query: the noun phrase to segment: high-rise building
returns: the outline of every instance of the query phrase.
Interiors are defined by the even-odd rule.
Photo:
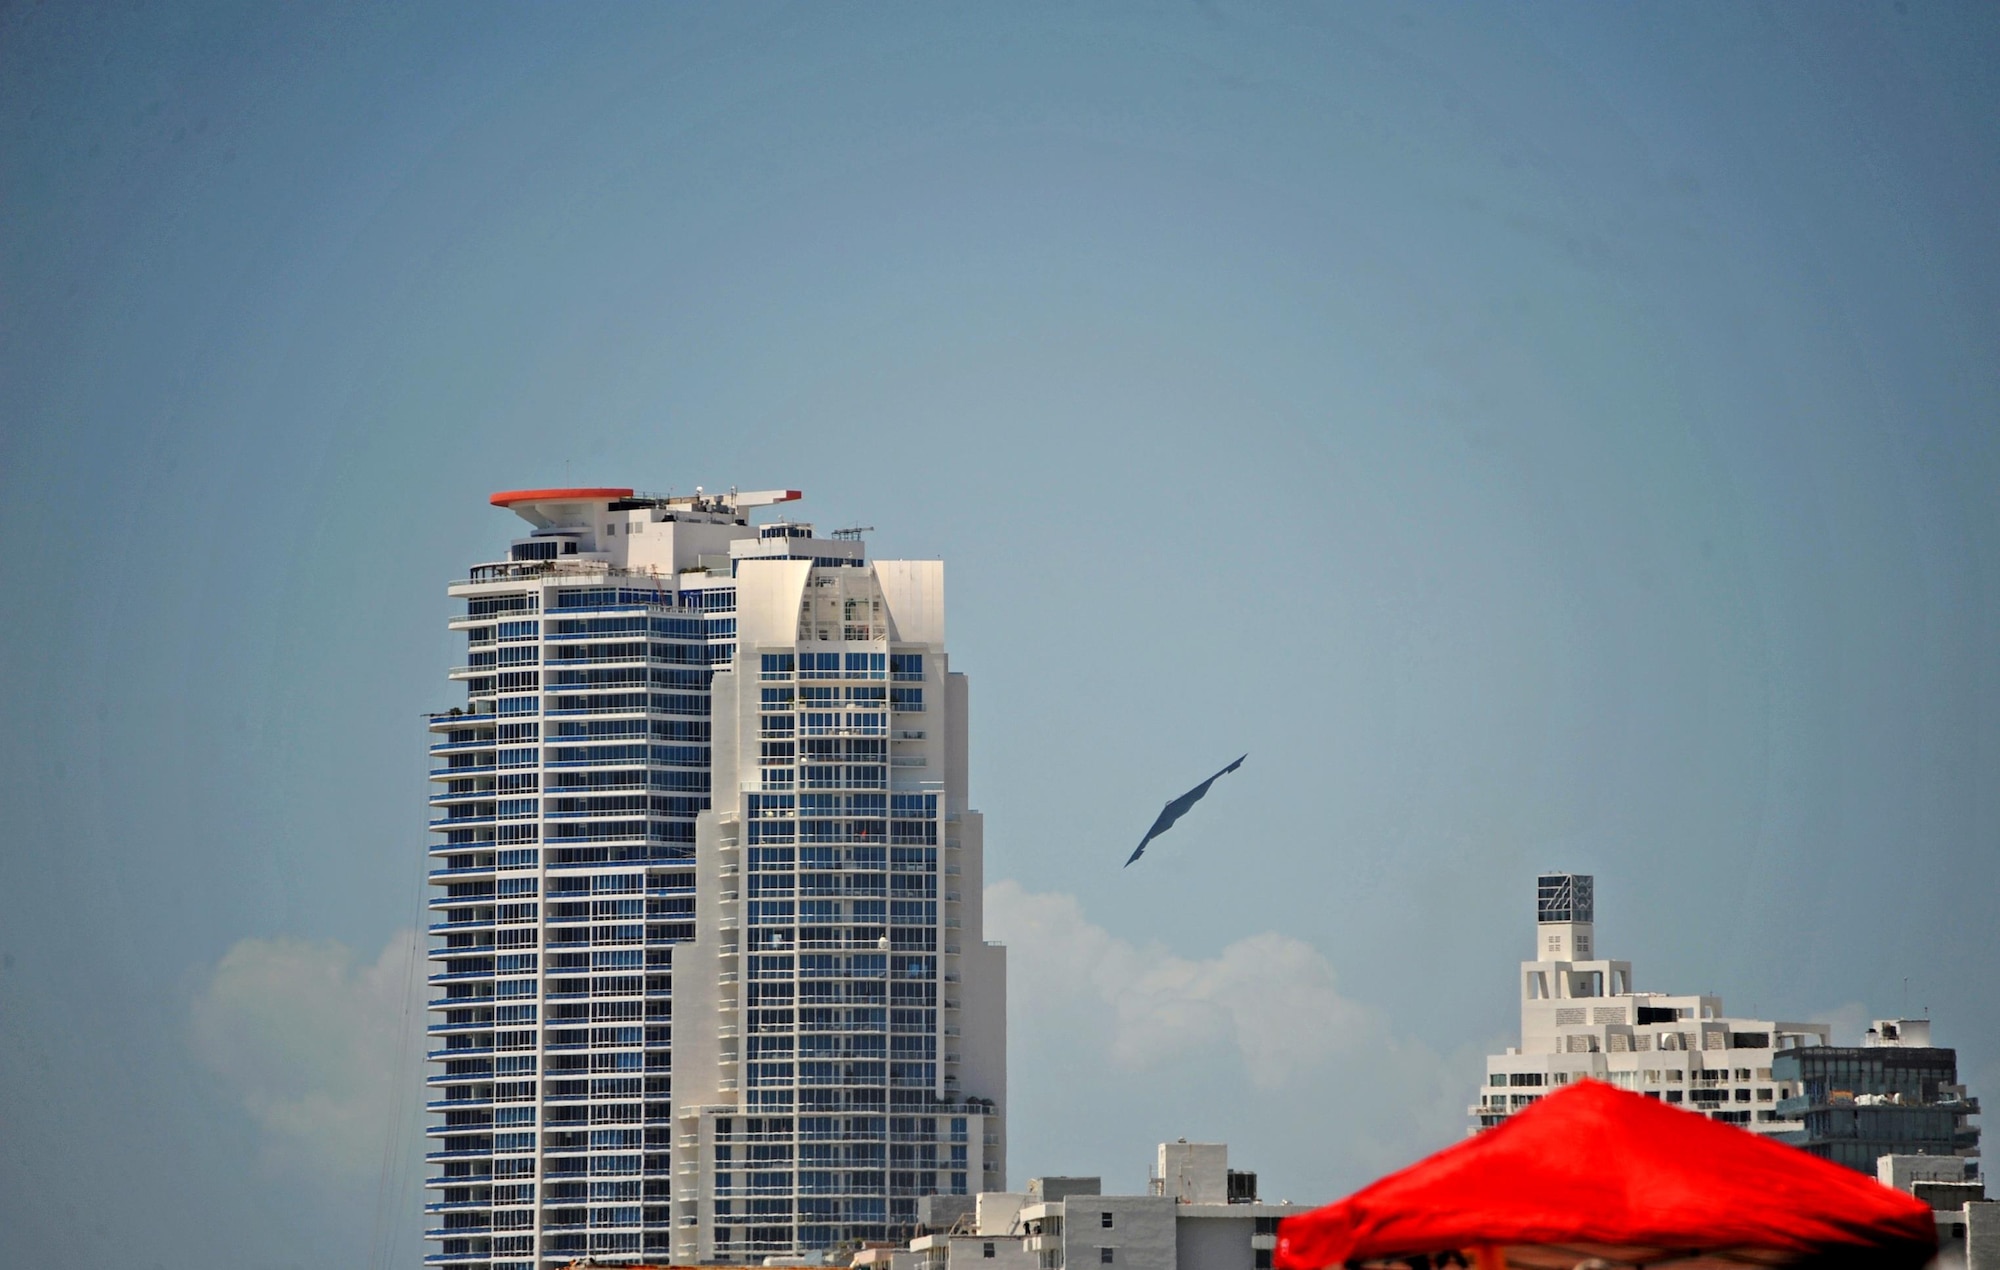
[[[797,499],[796,491],[653,498],[624,489],[560,489],[495,494],[531,526],[501,561],[478,565],[449,591],[466,606],[450,623],[467,638],[466,705],[433,716],[433,974],[430,1161],[432,1263],[474,1270],[534,1270],[587,1254],[604,1261],[743,1259],[815,1251],[851,1241],[909,1237],[919,1197],[1004,1186],[1005,952],[981,939],[981,819],[967,804],[966,678],[949,670],[939,561],[868,561],[859,530],[819,537],[807,523],[750,523],[751,510]]]
[[[1629,962],[1598,958],[1594,930],[1594,879],[1586,874],[1552,873],[1537,877],[1536,959],[1520,964],[1521,1045],[1487,1058],[1487,1084],[1478,1103],[1469,1109],[1481,1128],[1494,1126],[1552,1089],[1580,1079],[1595,1078],[1765,1134],[1793,1133],[1804,1126],[1780,1105],[1798,1089],[1773,1072],[1775,1052],[1828,1043],[1827,1025],[1726,1017],[1720,997],[1705,995],[1678,996],[1637,990]]]
[[[1933,1045],[1929,1019],[1873,1020],[1859,1047],[1814,1047],[1783,1052],[1774,1061],[1775,1072],[1793,1091],[1780,1108],[1787,1118],[1801,1122],[1800,1130],[1786,1138],[1803,1149],[1860,1171],[1875,1173],[1882,1156],[1968,1157],[1977,1154],[1980,1132],[1968,1119],[1980,1112],[1978,1103],[1959,1082],[1955,1049]]]

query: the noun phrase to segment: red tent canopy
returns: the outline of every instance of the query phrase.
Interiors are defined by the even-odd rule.
[[[1341,1201],[1281,1222],[1275,1260],[1277,1270],[1316,1270],[1339,1265],[1458,1253],[1436,1264],[1495,1265],[1569,1268],[1592,1259],[1627,1265],[1864,1265],[1888,1269],[1921,1267],[1936,1251],[1935,1224],[1928,1205],[1859,1173],[1793,1148],[1598,1081],[1584,1081],[1545,1097],[1497,1126],[1378,1181]]]

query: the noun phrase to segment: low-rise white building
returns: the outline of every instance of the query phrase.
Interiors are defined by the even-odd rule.
[[[912,1240],[909,1253],[872,1254],[894,1270],[1059,1270],[1114,1266],[1126,1270],[1269,1270],[1279,1219],[1310,1210],[1308,1205],[1262,1203],[1257,1194],[1255,1174],[1228,1169],[1226,1144],[1181,1142],[1160,1144],[1148,1195],[1103,1195],[1099,1178],[1050,1176],[1031,1179],[1025,1192],[989,1192],[978,1195],[973,1211],[956,1217],[949,1226]]]
[[[1828,1025],[1729,1017],[1719,996],[1657,993],[1636,988],[1630,962],[1598,958],[1594,934],[1594,879],[1587,874],[1542,874],[1537,881],[1536,958],[1520,966],[1521,1045],[1487,1058],[1485,1090],[1469,1111],[1481,1128],[1492,1127],[1555,1088],[1586,1078],[1598,1079],[1764,1134],[1797,1132],[1803,1123],[1782,1118],[1777,1103],[1795,1092],[1773,1076],[1772,1061],[1777,1051],[1828,1043]]]
[[[971,1211],[937,1231],[915,1238],[909,1246],[915,1270],[968,1270],[1036,1270],[1037,1258],[1027,1247],[1020,1215],[1028,1195],[1014,1192],[987,1192],[979,1194]],[[1038,1189],[1045,1179],[1034,1179]]]
[[[1877,1177],[1883,1184],[1916,1196],[1931,1206],[1937,1226],[1939,1253],[1936,1270],[2000,1270],[2000,1203],[1987,1200],[1983,1179],[1968,1159],[1948,1155],[1888,1154],[1877,1157]]]

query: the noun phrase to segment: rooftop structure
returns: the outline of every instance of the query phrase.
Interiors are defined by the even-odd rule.
[[[940,562],[868,560],[859,534],[822,539],[808,523],[750,523],[751,511],[798,499],[797,490],[653,497],[617,487],[506,491],[490,500],[525,519],[529,532],[449,589],[465,606],[450,627],[466,634],[465,703],[433,716],[433,1033],[430,1263],[472,1270],[542,1270],[584,1255],[619,1264],[807,1259],[841,1243],[909,1237],[920,1197],[1004,1185],[1004,951],[981,940],[981,820],[967,804],[966,679],[948,668]]]
[[[1673,995],[1637,989],[1630,962],[1600,958],[1594,927],[1594,879],[1589,875],[1550,872],[1536,879],[1536,960],[1520,963],[1521,1045],[1487,1059],[1487,1084],[1478,1103],[1469,1109],[1481,1129],[1495,1125],[1552,1089],[1584,1078],[1598,1079],[1762,1133],[1787,1133],[1804,1127],[1781,1113],[1780,1101],[1796,1091],[1773,1072],[1777,1051],[1827,1044],[1827,1025],[1727,1017],[1719,996]]]
[[[1257,1195],[1255,1174],[1229,1170],[1226,1145],[1181,1142],[1161,1144],[1147,1195],[1105,1195],[1099,1177],[1032,1177],[1023,1192],[982,1192],[970,1212],[938,1203],[929,1231],[902,1248],[869,1250],[855,1261],[889,1270],[1057,1270],[1123,1266],[1132,1270],[1265,1270],[1270,1266],[1279,1219],[1310,1210],[1306,1205],[1264,1203]]]
[[[1859,1047],[1820,1047],[1792,1050],[1776,1055],[1772,1067],[1791,1093],[1780,1105],[1781,1113],[1801,1126],[1786,1139],[1813,1153],[1871,1174],[1883,1157],[1940,1156],[1962,1171],[1969,1167],[1959,1159],[1977,1153],[1980,1131],[1968,1121],[1980,1108],[1958,1081],[1955,1049],[1933,1046],[1928,1019],[1874,1020]]]

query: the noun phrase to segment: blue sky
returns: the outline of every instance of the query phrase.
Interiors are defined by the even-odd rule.
[[[2000,243],[2000,16],[1992,7],[1887,5],[1169,7],[49,6],[0,13],[0,631],[11,667],[0,783],[0,1261],[67,1253],[146,1266],[350,1266],[417,1254],[412,1166],[399,1020],[421,867],[423,709],[448,703],[445,582],[513,533],[488,491],[537,484],[798,486],[821,524],[874,524],[873,552],[947,559],[954,666],[973,676],[974,801],[987,813],[991,921],[1014,945],[1013,1171],[1094,1172],[1132,1189],[1160,1137],[1225,1137],[1272,1194],[1322,1200],[1459,1133],[1480,1052],[1507,1039],[1535,869],[1595,871],[1602,943],[1650,988],[1722,992],[1733,1008],[1843,1021],[1928,1007],[1981,1094],[2000,1097],[2000,841]],[[1118,867],[1165,799],[1247,749],[1250,761],[1130,871]]]

